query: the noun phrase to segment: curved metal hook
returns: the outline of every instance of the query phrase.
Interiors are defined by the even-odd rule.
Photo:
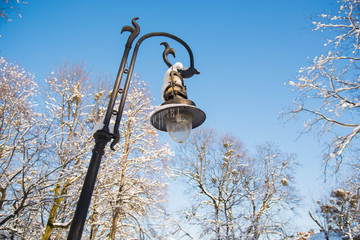
[[[120,133],[118,127],[116,130],[116,133],[114,134],[113,135],[114,140],[112,141],[110,145],[110,149],[113,151],[115,151],[115,146],[120,140]]]
[[[176,41],[185,47],[189,54],[190,60],[190,67],[186,69],[182,70],[179,71],[182,77],[185,78],[189,78],[193,76],[195,74],[201,74],[194,67],[194,61],[193,54],[189,46],[181,39],[171,34],[163,32],[152,32],[154,33],[149,33],[142,36],[136,43],[135,48],[133,54],[133,59],[135,60],[138,49],[140,45],[144,40],[148,38],[157,36],[166,37],[170,38]],[[167,65],[169,66],[169,61],[164,60]]]
[[[167,66],[170,68],[173,64],[170,63],[167,57],[167,55],[171,54],[175,59],[175,51],[172,47],[171,49],[169,45],[167,42],[163,42],[159,44],[165,46],[165,49],[163,53],[163,59]]]
[[[172,47],[171,49],[169,45],[167,42],[163,42],[159,45],[161,45],[165,46],[165,49],[163,53],[163,59],[166,64],[169,68],[172,66],[173,66],[168,59],[167,55],[171,54],[175,59],[175,51]],[[185,78],[189,78],[191,77],[195,74],[201,74],[193,67],[195,66],[191,66],[185,70],[179,69],[178,71],[184,79]]]
[[[132,43],[137,36],[139,35],[140,31],[140,27],[137,23],[136,20],[140,19],[137,17],[136,17],[132,19],[132,24],[134,27],[127,25],[122,28],[121,33],[121,34],[126,31],[130,32],[131,33],[127,41],[126,45],[131,47]]]

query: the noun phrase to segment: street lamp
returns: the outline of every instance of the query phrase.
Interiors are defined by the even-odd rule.
[[[137,54],[139,47],[144,40],[148,38],[158,36],[170,38],[178,42],[186,48],[190,58],[190,67],[184,69],[180,63],[172,65],[166,57],[171,53],[175,58],[175,52],[166,42],[160,43],[166,47],[163,54],[163,60],[169,68],[165,75],[163,87],[163,98],[165,102],[153,112],[150,118],[151,124],[156,128],[162,131],[167,131],[175,141],[181,143],[186,140],[192,128],[196,128],[204,122],[206,117],[205,113],[196,107],[194,102],[187,98],[186,88],[183,81],[184,78],[189,78],[199,73],[194,67],[194,61],[192,52],[189,46],[181,39],[171,34],[162,32],[155,32],[143,35],[136,43],[133,51],[129,69],[125,69],[125,65],[133,42],[140,32],[140,28],[136,21],[138,18],[132,19],[132,26],[123,26],[121,33],[126,31],[131,33],[128,38],[114,86],[103,122],[103,127],[94,133],[95,145],[83,186],[78,202],[74,217],[72,221],[67,240],[80,240],[83,230],[86,218],[102,157],[104,154],[105,145],[112,140],[110,147],[113,151],[115,145],[119,142],[120,138],[119,127],[126,99]],[[117,115],[113,130],[110,132],[110,120],[113,115]],[[121,99],[118,109],[114,111],[115,102],[117,98],[121,93]],[[121,79],[124,73],[127,75],[124,87],[120,88]]]
[[[165,73],[163,86],[162,87],[163,97],[164,103],[155,110],[150,117],[151,124],[157,129],[163,131],[167,131],[173,140],[179,143],[185,142],[190,133],[191,129],[197,127],[203,123],[206,117],[204,112],[196,107],[195,103],[188,99],[187,96],[186,87],[184,86],[183,77],[181,74],[183,67],[181,63],[177,63],[171,66],[166,57],[164,59],[170,67],[168,71]],[[170,49],[167,43],[162,43],[166,47],[164,56],[166,56],[166,52]],[[199,74],[196,70],[195,74]]]

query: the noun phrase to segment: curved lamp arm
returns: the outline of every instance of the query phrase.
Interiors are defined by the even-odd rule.
[[[125,65],[127,60],[130,49],[134,40],[140,33],[140,28],[136,21],[139,18],[135,18],[131,21],[134,27],[128,26],[123,27],[121,33],[125,31],[131,32],[126,44],[124,53],[119,69],[118,73],[113,90],[111,96],[106,114],[104,120],[104,127],[101,131],[109,132],[109,125],[111,116],[112,114],[117,115],[112,136],[113,140],[114,139],[110,146],[113,151],[115,146],[120,139],[119,128],[126,99],[137,54],[140,46],[143,41],[149,38],[157,36],[162,37],[167,37],[172,39],[178,42],[185,47],[188,52],[190,59],[190,67],[184,70],[179,71],[183,78],[189,78],[196,74],[200,73],[195,69],[194,64],[194,59],[192,51],[188,45],[183,40],[176,36],[168,33],[162,32],[155,32],[146,34],[141,37],[136,43],[133,52],[129,68],[128,70],[125,69]],[[163,57],[164,61],[170,68],[172,65],[167,58],[167,54],[172,54],[175,58],[175,51],[171,48],[170,48],[168,43],[164,42],[160,43],[166,47],[163,53]],[[114,106],[118,93],[122,94],[120,104],[117,111],[114,111]],[[126,73],[127,75],[126,81],[123,89],[119,88],[123,73]]]

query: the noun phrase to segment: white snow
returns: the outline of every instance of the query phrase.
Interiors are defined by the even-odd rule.
[[[183,63],[178,62],[177,61],[174,65],[167,70],[164,76],[164,79],[162,87],[162,100],[165,101],[164,97],[163,99],[163,94],[165,90],[170,84],[171,83],[170,80],[170,72],[173,71],[178,71],[178,69],[184,69],[183,65],[181,64]]]
[[[103,118],[98,122],[96,123],[92,131],[91,130],[91,135],[92,135],[99,130],[102,130],[104,126],[104,118]],[[109,127],[109,131],[110,133],[114,133],[114,130],[115,120],[111,119],[110,122]]]

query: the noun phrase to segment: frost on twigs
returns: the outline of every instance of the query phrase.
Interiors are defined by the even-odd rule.
[[[43,198],[39,196],[39,190],[46,185],[42,176],[43,172],[40,162],[40,153],[43,148],[46,141],[43,137],[44,125],[42,119],[43,116],[35,111],[34,97],[38,95],[37,85],[34,81],[34,77],[16,64],[9,62],[3,58],[0,58],[0,224],[1,234],[10,235],[14,238],[22,238],[22,232],[26,227],[27,224],[25,220],[31,211],[43,202]],[[35,227],[29,233],[40,229]]]
[[[341,0],[339,4],[337,12],[326,14],[322,14],[313,23],[315,27],[314,30],[326,30],[326,33],[331,33],[331,37],[326,43],[326,53],[316,57],[310,62],[308,66],[301,68],[297,77],[297,81],[290,81],[288,85],[296,92],[297,96],[292,107],[283,114],[292,118],[300,115],[307,118],[304,124],[304,132],[314,132],[319,138],[332,139],[327,142],[328,146],[327,154],[324,153],[325,173],[331,166],[336,173],[344,161],[348,161],[346,156],[358,149],[359,142],[358,139],[360,128],[359,110],[360,104],[360,94],[359,49],[360,43],[359,38],[360,30],[360,0]]]

